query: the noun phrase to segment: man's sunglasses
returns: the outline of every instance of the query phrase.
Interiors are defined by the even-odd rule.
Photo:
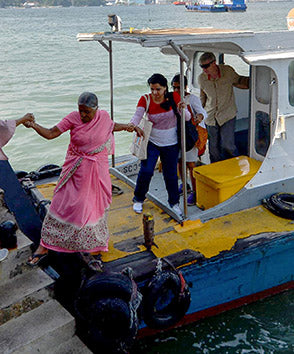
[[[214,60],[206,64],[200,64],[200,66],[202,69],[206,69],[214,62],[216,61]]]

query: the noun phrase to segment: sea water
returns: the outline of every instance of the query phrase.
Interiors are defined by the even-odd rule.
[[[247,13],[221,13],[215,14],[186,12],[184,6],[164,5],[64,8],[0,9],[0,119],[17,119],[27,112],[34,112],[37,122],[49,128],[53,126],[70,112],[77,109],[77,98],[82,91],[94,91],[98,96],[100,109],[110,110],[110,89],[108,62],[108,52],[97,42],[77,42],[76,33],[104,31],[110,30],[107,14],[114,13],[121,17],[123,29],[135,28],[194,27],[209,27],[251,30],[287,30],[286,16],[294,4],[293,2],[263,2],[261,3],[248,3]],[[237,309],[183,328],[165,333],[157,337],[141,341],[132,349],[134,353],[294,353],[294,290],[263,301]],[[114,77],[114,119],[119,122],[128,122],[132,117],[139,97],[148,91],[146,80],[155,72],[163,73],[170,81],[174,74],[179,72],[179,59],[175,56],[166,56],[160,53],[158,49],[142,48],[138,45],[113,42]],[[4,149],[14,169],[19,170],[31,171],[46,163],[62,164],[69,140],[68,132],[53,141],[47,141],[36,134],[33,130],[20,126],[13,138]],[[116,133],[116,155],[128,154],[132,135],[125,132]]]

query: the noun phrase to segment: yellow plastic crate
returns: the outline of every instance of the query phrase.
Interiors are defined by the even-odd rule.
[[[203,209],[207,209],[216,205],[228,199],[242,189],[246,184],[257,172],[261,164],[261,162],[246,156],[239,156],[234,158],[194,168],[193,173],[194,177],[196,180],[196,184],[197,206]]]

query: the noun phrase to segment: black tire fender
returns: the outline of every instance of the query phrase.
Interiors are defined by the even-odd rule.
[[[91,316],[89,319],[88,342],[91,349],[96,353],[129,353],[129,347],[134,343],[138,328],[138,321],[137,316],[132,316],[129,305],[124,300],[117,298],[100,298],[91,305]]]
[[[16,170],[18,171],[14,171],[17,178],[20,179],[21,179],[27,176],[28,174],[28,172],[21,170]]]
[[[294,219],[294,194],[290,193],[277,193],[275,194],[274,194],[268,198],[263,200],[263,204],[272,212],[277,215],[287,219]]]
[[[175,324],[184,316],[188,309],[191,301],[189,289],[181,273],[176,271],[166,270],[154,276],[149,283],[143,296],[143,305],[144,321],[148,327],[156,329],[161,329],[169,327]]]
[[[59,166],[55,164],[46,164],[41,166],[35,171],[38,172],[43,172],[58,168],[59,168]]]
[[[130,302],[133,290],[133,284],[131,279],[127,276],[119,273],[109,274],[100,274],[98,273],[86,280],[86,281],[80,289],[75,303],[76,313],[83,319],[88,318],[91,314],[91,309],[90,305],[98,299],[101,298],[119,298],[126,302]]]

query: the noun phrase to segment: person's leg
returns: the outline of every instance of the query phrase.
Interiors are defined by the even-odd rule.
[[[193,175],[193,170],[195,166],[196,168],[196,163],[194,162],[187,162],[187,166],[189,171],[191,183],[192,185],[192,191],[195,192],[196,192],[196,180]]]
[[[212,126],[208,126],[207,124],[208,138],[209,151],[210,161],[211,163],[216,162],[221,160],[221,155],[220,134],[220,130],[218,125]]]
[[[149,142],[147,148],[147,159],[141,161],[141,165],[136,184],[133,201],[136,202],[143,202],[149,189],[150,182],[153,175],[155,166],[159,155],[159,148],[153,144]]]
[[[178,150],[178,145],[171,145],[173,146],[161,147],[160,150],[160,156],[162,163],[163,174],[168,195],[168,201],[171,206],[179,203],[178,180],[177,170],[178,156],[179,148]]]
[[[238,152],[237,148],[235,144],[235,130],[236,118],[233,118],[220,127],[221,146],[222,148],[222,160],[227,159],[238,156]]]

